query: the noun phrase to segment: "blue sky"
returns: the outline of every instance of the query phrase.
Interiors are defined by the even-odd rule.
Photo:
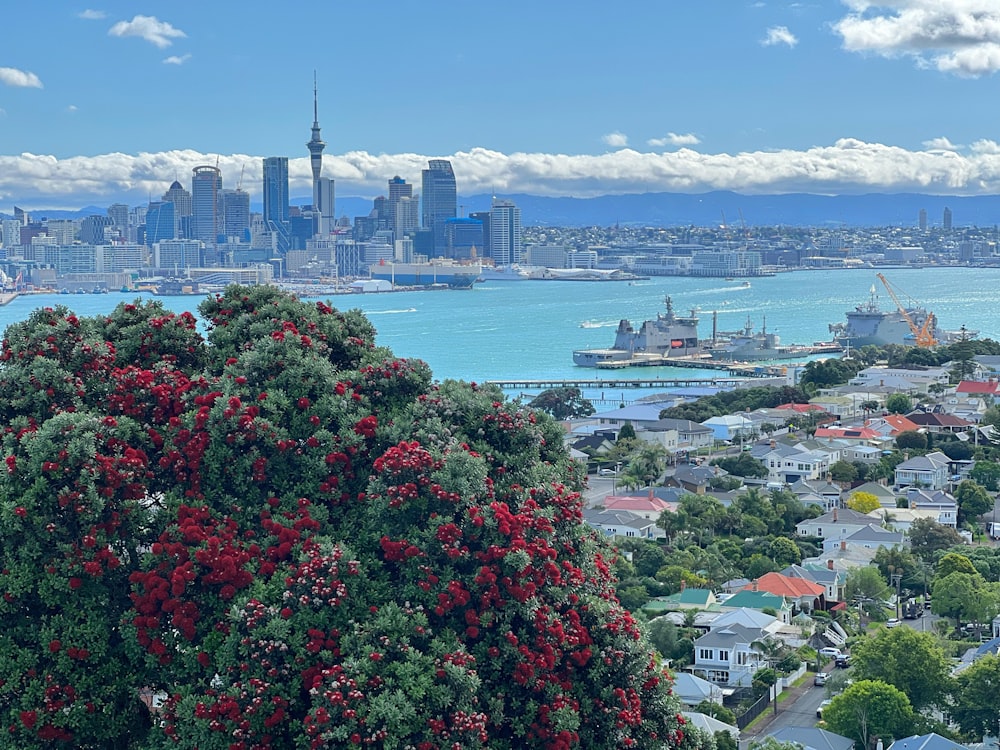
[[[377,196],[395,173],[415,183],[428,157],[452,158],[461,193],[526,193],[579,196],[652,191],[697,192],[720,189],[749,193],[813,192],[817,193],[914,192],[975,195],[1000,189],[997,76],[1000,65],[1000,3],[995,0],[827,0],[795,3],[745,0],[507,1],[501,4],[441,0],[288,4],[224,0],[173,3],[22,3],[5,11],[5,43],[0,50],[0,212],[17,205],[58,208],[123,200],[135,204],[160,194],[175,177],[187,184],[192,166],[219,161],[228,188],[244,173],[243,188],[259,193],[261,156],[291,156],[292,195],[308,193],[306,143],[312,118],[312,74],[318,75],[325,176],[337,179],[337,195]]]

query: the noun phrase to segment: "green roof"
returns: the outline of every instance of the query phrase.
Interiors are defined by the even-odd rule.
[[[710,597],[713,593],[710,589],[686,588],[685,589],[669,596],[663,597],[666,601],[673,602],[679,604],[691,604],[707,606]]]
[[[788,607],[783,597],[762,591],[742,590],[734,594],[724,602],[724,606],[728,608],[736,608],[743,607],[760,610],[764,608],[772,608],[776,610],[780,610]]]

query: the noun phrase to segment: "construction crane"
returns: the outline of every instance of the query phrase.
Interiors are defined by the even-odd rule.
[[[899,299],[894,289],[883,274],[877,273],[877,278],[882,282],[891,298],[896,305],[899,312],[906,322],[915,339],[916,347],[926,348],[933,347],[938,343],[933,334],[935,323],[935,316],[932,312],[927,312],[922,324],[918,327],[909,312]]]

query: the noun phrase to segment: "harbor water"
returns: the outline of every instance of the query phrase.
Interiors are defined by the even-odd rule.
[[[681,277],[660,277],[634,282],[531,281],[479,283],[472,290],[434,290],[334,296],[328,301],[340,309],[358,308],[368,315],[378,332],[377,343],[391,348],[397,356],[426,360],[438,381],[450,378],[482,382],[488,380],[613,378],[709,378],[726,374],[719,371],[655,367],[617,371],[590,370],[573,365],[573,349],[610,347],[620,318],[627,318],[636,326],[664,310],[664,297],[670,295],[677,315],[698,311],[700,338],[710,338],[714,311],[720,332],[741,329],[749,318],[755,329],[778,334],[782,344],[810,344],[831,339],[828,324],[843,321],[845,312],[867,301],[873,284],[883,311],[896,308],[872,269],[798,271],[745,281]],[[995,300],[1000,281],[1000,269],[950,268],[880,269],[896,289],[936,315],[940,328],[977,330],[980,337],[1000,339],[1000,309]],[[106,314],[118,303],[149,295],[114,292],[100,295],[22,295],[0,309],[0,328],[24,319],[34,308],[62,304],[80,315]],[[201,296],[156,297],[170,310],[195,312]]]

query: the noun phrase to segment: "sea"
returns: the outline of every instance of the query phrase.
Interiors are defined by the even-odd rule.
[[[619,320],[627,317],[637,327],[663,310],[665,297],[671,297],[676,315],[688,315],[693,309],[700,318],[700,337],[711,337],[713,314],[719,331],[732,331],[750,325],[779,335],[782,344],[811,344],[832,339],[828,324],[845,321],[845,312],[868,301],[873,285],[882,310],[896,307],[875,274],[883,272],[905,304],[917,304],[935,313],[939,327],[950,330],[965,327],[980,337],[1000,340],[1000,269],[967,267],[889,268],[872,269],[801,270],[764,277],[729,281],[716,278],[658,277],[637,281],[488,281],[468,290],[436,290],[340,295],[325,298],[334,308],[362,310],[377,328],[377,344],[389,347],[397,356],[423,359],[429,364],[436,380],[457,379],[480,382],[528,380],[726,378],[723,371],[656,367],[609,371],[576,367],[571,357],[574,349],[611,347]],[[0,309],[0,326],[4,329],[39,307],[64,305],[79,315],[105,314],[121,302],[154,297],[148,294],[113,292],[106,294],[23,294]],[[603,388],[584,393],[599,406],[630,402],[651,392],[647,390]],[[167,296],[158,298],[168,310],[197,312],[200,296]],[[538,391],[521,389],[507,395],[530,397]]]

